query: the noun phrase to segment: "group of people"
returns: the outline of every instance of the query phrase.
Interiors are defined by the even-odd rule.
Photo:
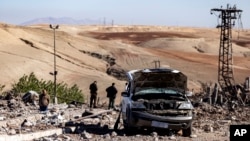
[[[33,90],[27,92],[22,98],[22,100],[26,103],[31,103],[35,105],[36,105],[36,101],[38,100],[39,101],[38,105],[39,104],[40,111],[47,111],[49,103],[50,103],[50,97],[46,90],[44,89],[40,95],[35,91],[31,91]]]
[[[107,96],[109,99],[108,109],[114,108],[115,100],[117,92],[117,90],[115,86],[115,83],[112,83],[112,85],[106,88]],[[91,83],[89,87],[90,91],[90,108],[96,108],[97,93],[98,89],[97,85],[97,81],[93,81],[95,82]]]
[[[39,98],[39,103],[40,111],[47,111],[49,103],[50,103],[50,97],[46,90],[44,89],[40,95],[36,92],[34,91],[30,91],[25,94],[22,98],[22,100],[26,103],[31,103],[35,105],[36,105],[36,102]],[[115,83],[112,83],[112,85],[106,88],[107,96],[109,99],[108,109],[114,108],[115,100],[117,92],[117,90],[115,86]],[[91,83],[89,87],[91,96],[90,97],[90,108],[96,108],[98,86],[97,88],[97,81],[93,81],[95,82]]]

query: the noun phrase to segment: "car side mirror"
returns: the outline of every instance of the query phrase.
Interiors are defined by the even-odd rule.
[[[124,97],[129,97],[129,93],[125,91],[120,94]]]

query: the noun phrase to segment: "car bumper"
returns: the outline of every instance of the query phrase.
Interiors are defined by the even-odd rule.
[[[148,127],[163,128],[175,129],[177,130],[184,129],[189,128],[192,122],[192,116],[161,116],[149,114],[144,112],[134,111],[133,110],[131,117],[130,117],[131,119],[129,124],[136,127]]]

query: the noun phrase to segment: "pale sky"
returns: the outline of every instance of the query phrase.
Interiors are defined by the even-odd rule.
[[[0,0],[0,22],[12,24],[20,24],[24,22],[39,18],[51,17],[55,18],[70,17],[76,20],[82,20],[86,19],[101,20],[105,19],[106,23],[111,23],[112,19],[115,24],[120,24],[128,25],[132,24],[137,25],[153,25],[176,26],[208,27],[214,27],[218,24],[216,16],[209,13],[212,8],[219,8],[223,5],[224,9],[228,3],[232,6],[236,4],[237,8],[243,10],[241,17],[244,29],[250,28],[250,0]]]

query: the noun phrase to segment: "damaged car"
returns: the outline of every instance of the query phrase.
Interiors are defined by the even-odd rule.
[[[177,70],[166,68],[160,68],[158,69],[152,69],[132,70],[127,73],[128,82],[124,92],[122,92],[121,111],[125,132],[132,132],[138,129],[148,129],[152,128],[157,129],[166,129],[176,131],[182,130],[183,136],[191,136],[192,118],[193,120],[192,111],[193,107],[190,100],[188,99],[187,88],[187,76],[181,72]]]

